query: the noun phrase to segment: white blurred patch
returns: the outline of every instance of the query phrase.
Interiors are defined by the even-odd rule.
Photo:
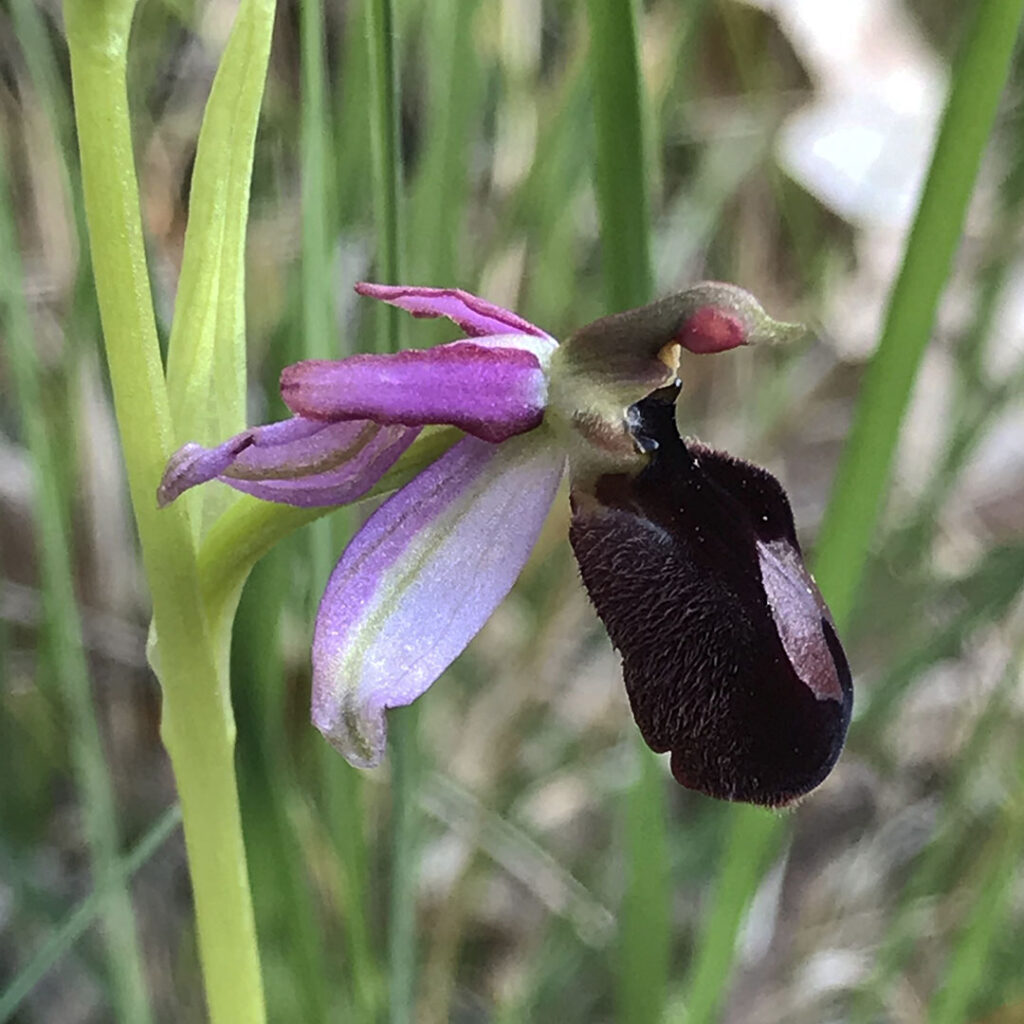
[[[857,226],[906,227],[915,209],[947,85],[947,74],[941,61],[932,53],[899,3],[892,0],[850,0],[842,4],[824,4],[817,0],[747,0],[776,18],[814,83],[817,100],[788,119],[781,134],[778,157],[785,170],[834,211]]]
[[[852,988],[862,980],[870,966],[870,959],[862,954],[852,950],[836,949],[824,949],[813,954],[803,965],[799,979],[799,983],[808,998],[820,997],[830,992]]]
[[[1008,279],[1013,284],[1003,289],[994,317],[992,328],[984,354],[984,368],[989,380],[996,383],[1015,373],[1021,373],[1024,366],[1024,285],[1024,260],[1017,260],[1010,268]]]
[[[889,289],[898,272],[905,238],[919,199],[949,78],[943,62],[931,51],[898,0],[851,0],[842,4],[826,4],[816,0],[745,0],[773,16],[801,60],[814,86],[815,99],[786,120],[778,138],[777,159],[786,172],[831,210],[857,228],[857,272],[836,280],[825,317],[829,335],[844,359],[866,359],[878,340]]]

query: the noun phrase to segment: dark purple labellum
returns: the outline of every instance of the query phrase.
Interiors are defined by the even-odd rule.
[[[852,709],[851,673],[827,608],[803,562],[787,497],[778,481],[765,470],[679,437],[674,418],[675,388],[666,388],[632,407],[629,421],[638,445],[650,454],[650,463],[638,475],[605,475],[585,490],[574,486],[571,540],[588,593],[622,657],[625,682],[634,716],[645,740],[656,753],[671,751],[671,770],[681,785],[720,798],[781,807],[808,792],[827,776],[842,748]]]

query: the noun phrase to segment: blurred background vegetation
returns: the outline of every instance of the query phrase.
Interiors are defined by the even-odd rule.
[[[894,478],[845,640],[859,690],[849,744],[832,777],[786,820],[767,857],[748,866],[755,893],[736,945],[713,941],[732,810],[659,778],[668,812],[668,876],[650,867],[671,922],[670,970],[648,1013],[620,979],[622,963],[645,964],[644,930],[619,931],[627,864],[644,869],[644,830],[629,806],[640,763],[616,657],[586,600],[566,541],[568,505],[559,501],[519,585],[467,652],[420,703],[421,819],[414,879],[417,937],[417,1021],[1024,1021],[1024,601],[1024,261],[1024,92],[1013,74],[897,449]],[[106,896],[90,874],[86,835],[98,819],[128,873],[152,1019],[185,1023],[204,1019],[187,874],[170,769],[158,735],[160,697],[145,657],[147,598],[134,542],[91,282],[60,10],[55,0],[5,0],[0,9],[0,143],[4,153],[3,328],[0,392],[0,1020],[67,1022],[124,1020],[97,921]],[[806,547],[812,550],[867,360],[877,340],[957,48],[976,4],[937,0],[825,3],[648,0],[638,18],[655,293],[709,277],[735,281],[757,294],[774,316],[818,324],[815,341],[791,350],[746,352],[684,363],[683,428],[710,443],[771,467],[787,485]],[[406,281],[463,287],[512,308],[558,336],[608,310],[609,251],[599,244],[593,74],[586,5],[572,0],[401,0],[398,7]],[[270,1020],[377,1020],[386,1013],[389,769],[358,774],[334,755],[308,724],[309,632],[332,552],[339,552],[357,517],[345,511],[280,546],[256,568],[243,597],[232,650],[240,787]],[[373,320],[350,286],[374,273],[373,188],[364,0],[280,1],[257,150],[248,241],[247,300],[251,422],[277,418],[279,367],[307,354],[340,355],[371,347]],[[159,329],[169,331],[202,108],[236,7],[230,0],[142,0],[135,21],[128,82]],[[12,331],[30,338],[39,371],[28,386],[8,360]],[[418,347],[454,337],[447,326],[419,321],[405,331]],[[46,553],[47,522],[68,530],[69,545]],[[103,771],[112,778],[114,805],[96,808]],[[45,487],[32,483],[44,444]]]

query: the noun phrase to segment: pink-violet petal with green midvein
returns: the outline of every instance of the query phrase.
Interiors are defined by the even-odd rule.
[[[419,318],[445,317],[453,321],[470,337],[516,333],[554,341],[547,333],[512,312],[459,289],[383,285],[360,281],[354,288],[359,294],[386,302],[404,310]]]
[[[376,422],[412,426],[431,424],[450,424],[486,441],[498,442],[535,428],[542,420],[547,398],[547,379],[538,357],[527,349],[460,341],[424,350],[411,349],[388,355],[356,355],[340,361],[310,360],[286,367],[281,374],[281,395],[291,410],[299,415],[328,420],[370,419]]]
[[[248,429],[211,449],[189,442],[171,457],[158,491],[158,503],[165,506],[191,487],[215,479],[261,499],[303,507],[331,506],[352,502],[367,492],[391,467],[417,436],[418,428],[378,424],[365,420],[333,422],[296,417],[285,421]]]
[[[472,437],[462,440],[379,508],[349,545],[330,578],[319,609],[314,636],[312,718],[317,728],[354,767],[373,767],[380,762],[386,743],[385,710],[409,704],[423,693],[470,642],[511,588],[535,543],[564,471],[564,454],[540,432],[495,446]]]

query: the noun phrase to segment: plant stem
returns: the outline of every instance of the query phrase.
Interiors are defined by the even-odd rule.
[[[259,1024],[265,1017],[258,956],[233,763],[234,729],[227,682],[226,645],[215,651],[204,618],[190,525],[184,504],[158,511],[154,494],[172,445],[172,428],[153,315],[132,150],[125,75],[128,33],[133,3],[66,0],[65,11],[90,245],[113,393],[144,564],[152,595],[156,640],[154,665],[164,691],[162,734],[172,760],[180,798],[196,911],[200,955],[212,1024]]]

